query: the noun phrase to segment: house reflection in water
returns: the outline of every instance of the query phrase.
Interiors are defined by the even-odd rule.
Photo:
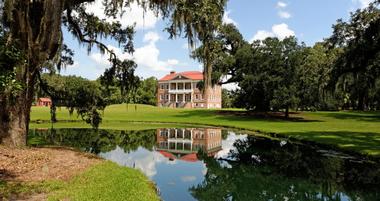
[[[189,162],[194,162],[198,161],[197,154],[200,149],[209,156],[212,156],[222,149],[222,135],[221,129],[215,128],[187,128],[185,129],[157,129],[157,151],[163,155],[171,160],[177,159]]]

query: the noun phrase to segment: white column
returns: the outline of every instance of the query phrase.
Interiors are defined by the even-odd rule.
[[[175,94],[176,97],[175,102],[178,102],[178,94]]]

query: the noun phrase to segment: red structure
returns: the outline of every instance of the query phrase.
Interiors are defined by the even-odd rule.
[[[157,100],[157,106],[161,107],[182,108],[221,108],[222,94],[222,89],[220,85],[215,85],[205,90],[205,93],[203,93],[197,88],[197,84],[203,80],[203,73],[198,71],[191,71],[176,73],[174,70],[167,75],[162,78],[158,81]]]
[[[215,155],[217,153],[222,149],[222,134],[221,129],[217,128],[187,128],[185,129],[157,129],[156,133],[156,137],[157,141],[156,150],[165,157],[172,161],[175,160],[179,160],[189,162],[198,162],[197,152],[201,150],[210,157]]]
[[[36,106],[40,106],[49,107],[51,106],[52,102],[50,98],[39,98],[37,102]]]

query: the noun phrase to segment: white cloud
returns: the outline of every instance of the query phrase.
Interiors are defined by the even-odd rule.
[[[109,54],[103,54],[105,55],[98,53],[92,53],[91,55],[90,53],[90,58],[98,64],[98,68],[104,69],[110,67],[110,63],[108,59],[109,59]],[[126,53],[122,53],[124,52],[119,48],[111,45],[106,46],[115,53],[119,59],[123,60],[126,59],[133,59],[133,58],[130,54]]]
[[[66,68],[71,68],[71,69],[75,68],[79,68],[80,66],[80,65],[79,61],[77,61],[75,60],[73,64],[74,65],[67,65]]]
[[[133,57],[135,61],[138,65],[140,67],[144,67],[154,71],[168,71],[172,70],[172,65],[175,65],[179,63],[178,61],[174,59],[170,59],[165,61],[159,60],[160,51],[156,46],[156,42],[160,39],[157,33],[153,32],[148,32],[144,37],[144,42],[147,42],[148,44],[135,50]]]
[[[147,71],[156,71],[168,72],[174,68],[172,67],[180,63],[177,59],[160,60],[159,55],[160,57],[160,51],[155,44],[160,40],[160,36],[155,32],[149,32],[144,35],[143,42],[147,44],[143,46],[135,49],[133,55],[127,53],[123,53],[121,49],[110,45],[108,45],[108,48],[114,51],[115,54],[121,59],[132,59],[137,63],[139,71],[143,69]],[[111,65],[108,60],[109,56],[108,54],[102,55],[99,53],[91,53],[90,58],[98,64],[97,68],[106,69]]]
[[[155,43],[159,40],[160,40],[160,36],[155,32],[149,32],[145,34],[143,40],[143,42]]]
[[[290,29],[288,25],[284,23],[276,25],[275,24],[272,28],[272,31],[276,37],[277,35],[277,37],[282,40],[287,37],[291,36],[295,36],[295,32],[294,31]]]
[[[188,50],[189,48],[189,44],[188,43],[185,43],[182,45],[182,49]]]
[[[117,147],[113,150],[108,152],[98,154],[101,157],[112,161],[122,166],[126,166],[135,168],[141,170],[146,176],[151,177],[155,176],[157,173],[157,165],[161,163],[165,164],[172,165],[176,164],[176,161],[170,161],[158,152],[153,152],[140,147],[135,151],[127,153],[121,147]]]
[[[251,42],[253,42],[255,40],[263,40],[267,38],[268,37],[276,37],[280,39],[281,40],[285,39],[287,37],[291,36],[295,36],[295,32],[294,31],[290,29],[288,25],[284,23],[280,24],[277,24],[272,26],[272,31],[260,30],[256,33],[250,41]]]
[[[238,25],[236,21],[235,21],[229,16],[231,12],[230,10],[228,11],[226,11],[223,16],[223,23],[228,24],[232,24],[236,26]]]
[[[225,89],[232,91],[233,91],[237,89],[239,89],[239,87],[237,83],[230,83],[222,85],[222,88]]]
[[[284,2],[280,1],[277,3],[277,7],[280,8],[286,8],[287,6],[288,5]]]
[[[167,63],[170,65],[178,65],[179,63],[179,61],[175,59],[171,59],[167,60]]]
[[[245,140],[247,137],[247,135],[238,135],[234,132],[233,131],[229,131],[226,139],[222,141],[222,150],[215,154],[214,158],[221,159],[225,159],[229,158],[231,150],[236,150],[236,148],[234,145],[234,143],[238,140]]]
[[[263,40],[269,37],[275,37],[274,33],[267,31],[263,30],[259,30],[250,41],[253,42],[251,41],[259,40]]]
[[[285,19],[289,19],[291,16],[292,15],[288,12],[284,11],[279,11],[278,14],[280,17],[281,18]]]
[[[365,8],[369,6],[369,4],[374,0],[352,0],[354,4],[361,6],[359,7],[361,8]]]
[[[106,19],[106,21],[111,22],[119,21],[123,26],[124,27],[132,25],[136,24],[135,25],[137,30],[142,29],[149,29],[154,28],[156,24],[159,19],[159,16],[156,16],[154,12],[148,9],[146,11],[140,6],[136,3],[131,3],[129,8],[124,8],[123,11],[125,12],[122,16],[115,19],[111,18],[105,16],[104,11],[104,7],[102,3],[102,0],[97,0],[93,3],[88,3],[86,7],[86,11],[87,11],[94,14],[100,18],[102,19]]]
[[[204,69],[203,64],[199,64],[198,66],[198,70],[201,71],[205,70]]]
[[[192,182],[196,181],[197,177],[196,179],[196,176],[183,176],[179,178],[182,180],[180,181],[187,182]]]
[[[222,87],[223,88],[229,90],[234,90],[239,89],[239,87],[237,83],[229,83],[227,84],[223,84]],[[229,74],[228,76],[224,76],[222,79],[223,82],[224,82],[231,78],[231,77]]]

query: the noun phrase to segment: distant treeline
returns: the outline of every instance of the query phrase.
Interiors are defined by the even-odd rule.
[[[290,109],[299,110],[338,110],[342,109],[365,110],[380,110],[380,16],[379,3],[377,2],[362,10],[357,11],[351,15],[351,19],[347,23],[339,19],[333,27],[333,34],[329,37],[311,47],[299,42],[295,37],[289,37],[282,40],[275,38],[268,38],[262,41],[254,41],[250,43],[244,40],[236,27],[231,24],[224,25],[220,30],[213,44],[214,49],[213,56],[213,82],[222,84],[233,83],[238,84],[238,89],[231,91],[223,91],[223,107],[239,107],[257,111],[286,111]],[[202,46],[193,53],[193,57],[202,60],[204,56]]]

